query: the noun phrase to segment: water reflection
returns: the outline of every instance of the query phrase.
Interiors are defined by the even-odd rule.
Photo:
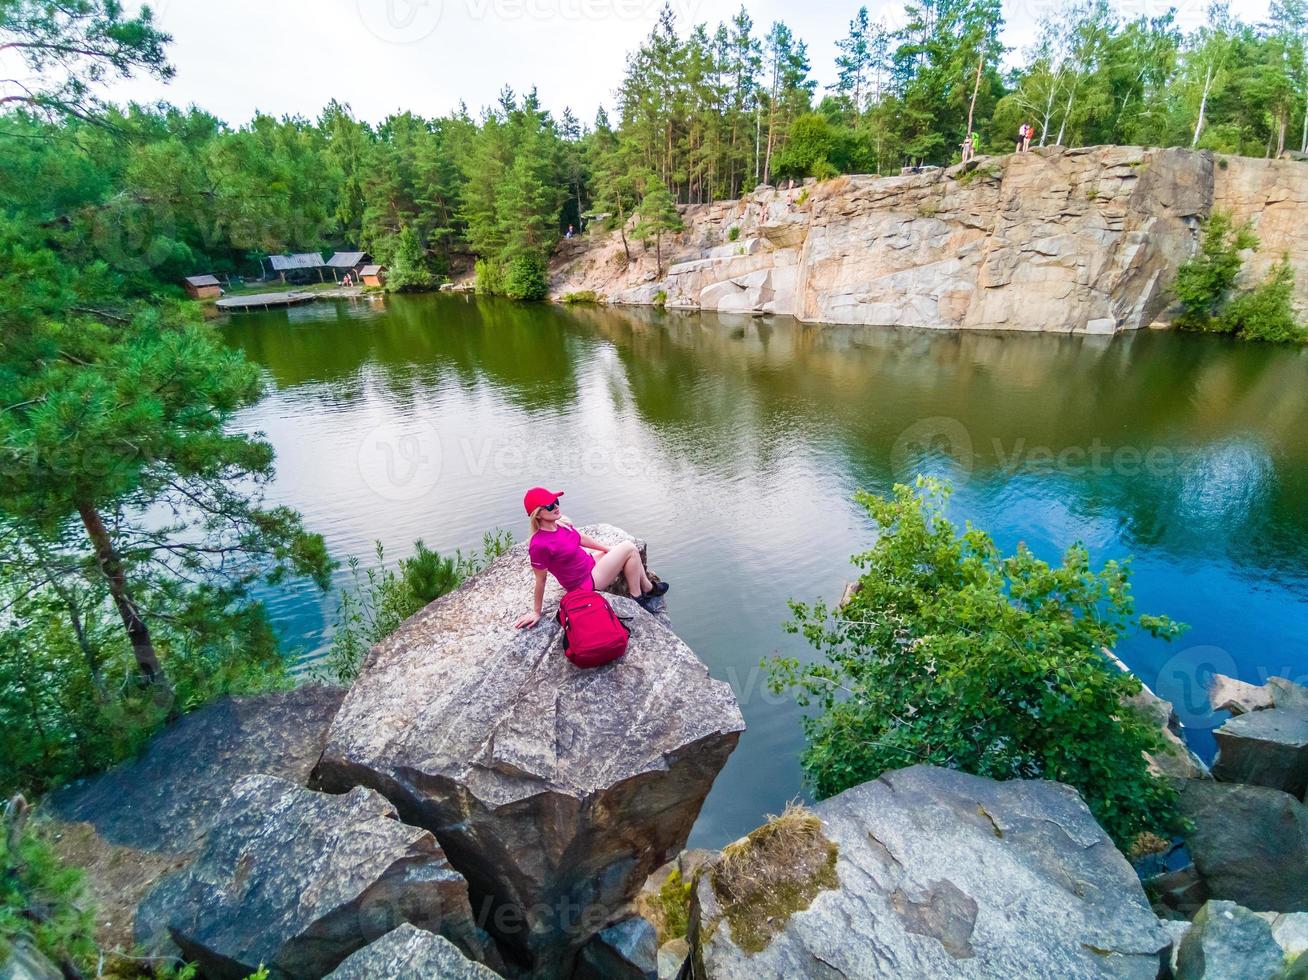
[[[870,529],[849,498],[857,487],[880,491],[923,470],[955,482],[954,514],[991,530],[1004,548],[1022,540],[1049,559],[1077,539],[1088,543],[1097,561],[1135,554],[1138,606],[1192,623],[1192,633],[1172,647],[1133,637],[1120,652],[1146,679],[1183,689],[1214,658],[1186,651],[1219,649],[1249,681],[1270,672],[1308,673],[1305,641],[1308,520],[1308,354],[1207,338],[1145,333],[1112,339],[807,326],[790,321],[599,308],[558,308],[445,296],[388,298],[383,305],[328,304],[242,316],[224,327],[226,336],[266,368],[273,390],[242,424],[266,432],[279,452],[277,497],[301,509],[337,555],[368,556],[377,537],[398,556],[419,536],[437,548],[467,547],[494,525],[521,531],[520,490],[536,482],[561,486],[574,519],[611,521],[649,538],[654,568],[675,582],[671,608],[676,627],[716,674],[736,684],[750,728],[705,808],[694,840],[721,844],[799,792],[797,711],[764,692],[758,660],[776,651],[805,656],[805,648],[781,630],[788,597],[835,596],[850,573],[847,557],[870,540]],[[269,597],[286,634],[312,651],[322,643],[326,604],[301,588]]]

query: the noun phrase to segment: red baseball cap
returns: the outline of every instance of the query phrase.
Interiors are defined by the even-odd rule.
[[[535,487],[528,490],[524,497],[524,504],[527,514],[531,515],[537,508],[550,505],[563,495],[563,491],[553,492],[541,487]]]

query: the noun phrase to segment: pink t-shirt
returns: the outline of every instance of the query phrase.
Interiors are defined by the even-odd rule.
[[[529,551],[530,561],[533,568],[546,570],[553,574],[566,591],[571,591],[580,587],[593,588],[591,571],[596,563],[591,554],[580,546],[580,533],[570,526],[559,522],[553,532],[539,530],[530,538]]]

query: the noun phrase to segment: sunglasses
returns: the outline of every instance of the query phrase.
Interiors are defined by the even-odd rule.
[[[549,505],[542,507],[543,510],[552,512],[558,509],[559,504],[557,500]]]

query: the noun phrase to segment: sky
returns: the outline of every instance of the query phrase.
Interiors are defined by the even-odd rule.
[[[474,113],[495,101],[504,84],[520,93],[535,85],[545,106],[558,115],[566,105],[588,124],[601,104],[612,108],[627,56],[652,29],[664,0],[222,0],[159,0],[151,5],[162,28],[175,37],[169,51],[177,75],[168,85],[148,78],[112,83],[106,94],[116,102],[165,100],[180,105],[196,104],[234,125],[248,120],[256,111],[314,117],[332,97],[350,104],[357,116],[375,123],[397,109],[433,116],[451,112],[462,99]],[[783,19],[808,46],[813,73],[823,87],[834,80],[835,41],[845,34],[859,2],[749,0],[745,4],[761,35],[773,20]],[[1033,42],[1039,18],[1059,7],[1058,0],[1004,0],[1004,43],[1018,52]],[[1199,26],[1208,0],[1110,0],[1124,17],[1155,16],[1176,5],[1179,24],[1187,31]],[[669,0],[683,32],[697,21],[715,25],[739,10],[740,0]],[[892,25],[902,22],[903,0],[871,0],[869,15]],[[1230,6],[1247,20],[1256,21],[1266,15],[1267,0],[1238,0]]]

